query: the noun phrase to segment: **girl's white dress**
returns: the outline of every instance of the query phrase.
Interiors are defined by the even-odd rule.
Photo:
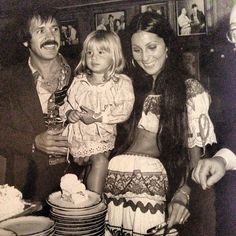
[[[100,113],[102,118],[102,122],[97,122],[87,125],[81,121],[68,125],[62,135],[68,135],[68,140],[71,145],[71,154],[75,157],[81,157],[90,156],[94,154],[101,153],[113,149],[116,136],[116,124],[124,121],[128,119],[132,111],[134,100],[133,86],[130,78],[123,74],[116,75],[117,78],[111,79],[103,84],[93,85],[89,82],[85,74],[78,75],[80,76],[75,77],[68,91],[67,101],[65,103],[60,109],[60,115],[65,117],[66,112],[72,109],[72,107],[77,110],[82,111],[80,107],[84,106],[92,110],[96,113]]]
[[[108,174],[105,186],[105,195],[108,205],[108,211],[106,219],[107,228],[106,235],[145,235],[147,230],[166,221],[165,214],[166,202],[166,195],[168,187],[168,181],[166,171],[162,164],[158,158],[148,156],[138,153],[128,153],[116,156],[109,161]],[[188,147],[191,148],[195,146],[204,147],[208,144],[216,143],[216,139],[213,126],[208,113],[210,102],[210,97],[197,80],[190,79],[186,81],[187,89],[187,102],[188,122],[189,130]],[[150,95],[145,99],[142,116],[137,127],[156,133],[159,126],[159,113],[160,95]]]

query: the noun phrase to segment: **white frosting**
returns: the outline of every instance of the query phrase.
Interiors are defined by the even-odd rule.
[[[76,175],[72,174],[66,174],[61,178],[61,182],[60,185],[62,192],[62,198],[67,201],[73,202],[76,206],[77,205],[84,201],[88,199],[88,194],[85,185],[80,181]]]
[[[17,189],[13,186],[10,186],[6,184],[4,185],[0,185],[0,220],[2,220],[15,215],[22,212],[24,209],[24,202],[22,198],[22,193]]]

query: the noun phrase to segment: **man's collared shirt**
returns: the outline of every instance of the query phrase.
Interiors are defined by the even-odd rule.
[[[42,110],[44,114],[48,114],[50,109],[51,110],[54,106],[55,108],[55,92],[58,91],[62,90],[69,82],[71,73],[70,67],[65,60],[61,54],[59,54],[59,59],[61,63],[61,69],[59,77],[57,81],[56,89],[50,90],[50,82],[46,82],[39,72],[35,69],[31,63],[31,58],[29,58],[28,63],[33,75],[34,75],[35,80],[36,88],[39,98],[41,104]]]
[[[230,150],[226,148],[223,148],[219,150],[214,156],[215,158],[215,156],[219,156],[223,158],[226,162],[226,170],[236,170],[236,157],[234,153]]]

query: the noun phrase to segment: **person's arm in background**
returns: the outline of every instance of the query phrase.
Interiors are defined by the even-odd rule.
[[[236,142],[236,138],[235,125],[226,139],[229,143],[228,148],[223,148],[218,151],[213,157],[213,158],[204,159],[199,161],[197,166],[194,169],[192,173],[192,179],[197,183],[201,185],[203,189],[206,189],[210,187],[216,183],[224,176],[226,171],[229,170],[236,170],[236,157],[234,152],[229,149],[230,148],[235,149],[235,143],[234,145],[232,144]]]
[[[236,95],[236,84],[234,76],[235,71],[230,69],[233,67],[232,63],[227,63],[227,67],[224,71],[225,78],[227,78],[222,85],[222,92],[223,96],[222,99],[224,102],[224,118],[226,123],[228,127],[224,127],[227,133],[223,140],[223,144],[218,152],[211,158],[200,160],[197,166],[192,173],[192,179],[197,183],[201,185],[203,189],[207,189],[216,183],[224,176],[226,171],[231,170],[236,170],[236,117],[236,105],[235,101]],[[219,69],[222,70],[222,65]]]

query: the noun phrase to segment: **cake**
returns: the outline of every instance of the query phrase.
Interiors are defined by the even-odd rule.
[[[4,185],[0,185],[0,221],[15,215],[21,213],[24,209],[25,204],[22,198],[22,193],[17,189],[13,186],[10,186],[6,184]]]
[[[88,200],[88,191],[87,191],[85,186],[78,178],[75,174],[65,174],[61,179],[60,185],[62,194],[61,195],[62,199],[66,201],[71,202],[75,205],[78,205],[87,200]]]

